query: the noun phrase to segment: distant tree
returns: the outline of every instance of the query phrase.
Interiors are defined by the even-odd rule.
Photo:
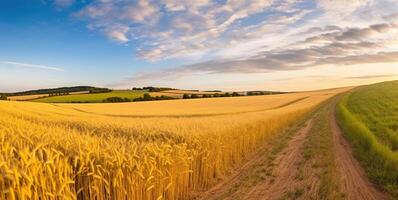
[[[0,95],[0,100],[7,100],[7,96],[5,95]]]
[[[124,102],[131,102],[131,99],[127,98],[115,97],[110,97],[103,100],[104,103],[109,103]]]
[[[221,96],[226,97],[231,97],[231,94],[227,92],[228,93],[226,93]]]
[[[151,87],[144,87],[141,89],[148,90],[150,92],[159,92],[167,90],[173,90],[173,88],[161,87],[155,87],[149,86]]]
[[[198,98],[200,97],[196,94],[192,94],[191,97],[192,98]]]
[[[152,100],[152,98],[149,93],[145,93],[143,97],[143,98],[145,101]]]
[[[223,91],[220,90],[209,90],[204,92],[214,92],[219,93]]]
[[[183,99],[188,99],[192,97],[188,94],[183,94]]]
[[[203,93],[202,98],[210,98],[211,96],[212,95],[204,94]]]
[[[91,88],[89,91],[89,93],[105,93],[112,92],[112,90],[107,88]]]
[[[168,100],[177,99],[175,98],[163,95],[159,96],[153,97],[148,94],[145,95],[145,93],[143,97],[139,97],[132,100],[136,102],[139,101],[146,101],[161,100]]]
[[[240,94],[236,92],[233,92],[232,95],[233,97],[240,96]]]
[[[253,96],[258,95],[258,93],[253,91],[249,91],[251,92],[247,92],[247,96]]]
[[[127,98],[115,97],[110,97],[103,100],[104,103],[109,103],[124,102],[130,102],[131,100]]]

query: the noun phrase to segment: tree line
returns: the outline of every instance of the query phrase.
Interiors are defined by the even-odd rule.
[[[169,90],[176,90],[175,88],[163,87],[154,87],[151,86],[147,87],[141,87],[143,88],[137,87],[133,87],[132,90],[145,90],[149,92],[159,92]]]
[[[245,96],[243,95],[242,95],[236,92],[230,93],[226,92],[228,93],[222,93],[208,94],[204,94],[200,95],[196,94],[185,94],[183,95],[183,99],[188,99],[201,98],[205,98],[222,97],[230,97]]]
[[[142,96],[144,97],[140,97],[132,99],[119,97],[110,97],[103,100],[104,103],[110,103],[127,102],[131,102],[146,101],[150,101],[165,100],[169,100],[178,99],[176,98],[175,98],[163,95],[162,96],[158,96],[154,97],[149,94],[150,93],[146,93]]]
[[[9,93],[4,93],[0,95],[4,96],[2,95],[9,96],[22,96],[29,95],[48,94],[62,94],[76,92],[89,91],[89,93],[102,93],[111,92],[112,90],[108,88],[102,88],[87,86],[75,86],[73,87],[62,87],[58,88],[42,89],[25,91],[21,92]]]

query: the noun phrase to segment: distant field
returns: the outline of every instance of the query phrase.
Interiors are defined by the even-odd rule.
[[[208,94],[222,94],[226,92],[208,92],[200,91],[184,90],[165,90],[167,91],[162,91],[162,93],[179,94],[195,94],[199,95]]]
[[[353,143],[357,157],[360,160],[368,175],[374,182],[381,185],[395,197],[398,197],[398,105],[398,81],[393,81],[361,87],[344,97],[337,109],[339,121],[348,139]]]
[[[34,100],[34,102],[55,103],[64,103],[79,102],[100,103],[105,99],[111,97],[116,97],[127,98],[131,99],[136,98],[143,96],[144,92],[142,91],[120,90],[116,90],[108,93],[86,94],[76,94],[61,96],[56,96],[44,98],[42,98]]]
[[[10,96],[6,99],[13,101],[28,101],[43,98],[51,96],[48,94],[36,94],[34,95],[30,95],[14,96]],[[77,92],[72,92],[68,93],[71,95],[78,94],[87,94],[90,92],[88,91],[81,91]]]
[[[168,101],[137,102],[131,103],[127,107],[125,103],[103,104],[58,104],[59,107],[72,108],[89,113],[104,115],[131,116],[207,116],[246,113],[253,113],[275,108],[294,103],[302,102],[313,101],[326,95],[334,94],[341,89],[336,89],[319,92],[305,92],[288,94],[276,95],[254,96],[246,96],[230,98],[205,98],[184,100]]]
[[[89,91],[81,91],[77,92],[71,92],[69,93],[70,95],[75,94],[87,94],[91,92]]]
[[[160,92],[150,92],[150,94],[152,97],[161,96],[166,96],[176,98],[183,98],[183,94],[174,93]]]
[[[39,94],[35,95],[31,95],[15,96],[11,96],[7,98],[8,100],[15,101],[26,101],[40,98],[47,97],[50,95],[48,94]]]

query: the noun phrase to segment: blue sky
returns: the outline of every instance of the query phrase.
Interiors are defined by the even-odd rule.
[[[0,45],[0,60],[13,62],[28,63],[39,65],[53,66],[64,69],[64,72],[36,69],[28,69],[21,67],[4,67],[0,70],[3,71],[2,76],[5,76],[7,72],[11,71],[17,77],[9,77],[18,80],[22,80],[30,77],[22,77],[32,73],[39,78],[44,77],[43,81],[36,83],[37,87],[58,86],[63,85],[96,84],[103,85],[123,78],[126,73],[131,74],[135,71],[141,68],[151,67],[151,64],[139,59],[135,58],[133,48],[123,44],[119,44],[107,39],[100,33],[87,29],[84,22],[71,15],[83,5],[78,5],[68,8],[59,8],[51,2],[12,0],[10,1],[1,1],[0,6]],[[23,82],[20,87],[20,89],[29,88],[29,83]],[[32,82],[38,82],[33,79]]]
[[[361,84],[398,78],[398,3],[394,0],[355,0],[351,1],[335,0],[254,0],[250,1],[228,0],[72,0],[2,0],[0,4],[0,91],[11,91],[50,87],[78,85],[91,85],[118,88],[151,85],[201,89],[245,90],[254,89],[297,90],[316,89],[339,86]]]

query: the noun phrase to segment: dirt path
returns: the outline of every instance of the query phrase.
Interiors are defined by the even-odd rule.
[[[337,170],[340,175],[340,188],[341,192],[345,194],[346,199],[359,200],[379,200],[388,199],[388,197],[382,193],[378,191],[375,187],[369,180],[366,176],[358,161],[353,157],[351,148],[349,143],[343,138],[342,133],[339,127],[336,122],[335,114],[336,113],[332,112],[330,121],[330,125],[332,130],[333,136],[334,151],[336,158],[336,164]]]
[[[305,134],[311,123],[302,121],[302,122],[297,124],[284,131],[284,133],[277,135],[266,142],[257,152],[257,153],[251,156],[246,164],[239,168],[235,169],[234,173],[209,190],[194,199],[207,200],[230,199],[243,199],[257,185],[262,183],[266,180],[272,181],[273,177],[273,170],[275,167],[275,163],[278,158],[278,155],[287,154],[283,150],[288,146],[292,146],[289,141],[294,140],[295,142],[302,141]]]
[[[306,123],[302,123],[294,129],[288,134],[281,134],[282,136],[270,141],[259,150],[247,163],[237,170],[229,177],[202,195],[200,195],[202,200],[213,200],[226,199],[231,200],[240,199],[253,200],[308,199],[337,199],[360,200],[380,200],[389,199],[389,197],[378,190],[369,180],[366,176],[358,161],[353,157],[351,148],[349,144],[342,135],[341,131],[336,122],[335,115],[335,104],[337,100],[335,99],[330,101],[317,110],[315,114]]]
[[[302,148],[305,141],[307,135],[312,126],[312,120],[309,120],[306,124],[288,144],[287,148],[284,149],[277,157],[275,161],[275,169],[273,173],[274,179],[270,179],[254,187],[252,191],[248,193],[244,199],[253,200],[259,200],[278,199],[284,196],[288,192],[295,188],[292,188],[297,180],[296,175],[298,172],[298,165],[302,158]]]

